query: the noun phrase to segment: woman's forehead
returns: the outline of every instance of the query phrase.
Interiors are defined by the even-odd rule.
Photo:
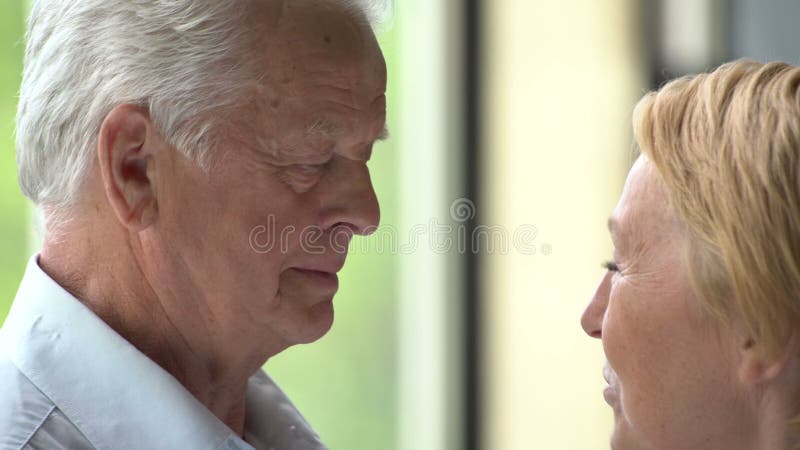
[[[651,161],[642,156],[635,163],[630,171],[621,197],[609,221],[609,226],[616,243],[632,238],[643,240],[650,240],[659,239],[665,236],[671,236],[680,231],[679,219],[669,200],[668,190]]]

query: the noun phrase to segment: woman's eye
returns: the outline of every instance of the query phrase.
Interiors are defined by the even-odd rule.
[[[604,261],[606,262],[602,263],[602,267],[609,271],[614,272],[618,272],[619,268],[616,262],[612,261]]]

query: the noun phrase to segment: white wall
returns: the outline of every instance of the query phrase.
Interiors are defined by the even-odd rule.
[[[536,255],[515,253],[487,255],[484,277],[483,312],[486,334],[485,369],[486,390],[485,449],[512,450],[534,449],[591,450],[607,448],[612,415],[602,398],[602,349],[600,343],[587,337],[580,328],[579,317],[602,273],[599,263],[611,257],[605,222],[618,197],[633,152],[629,117],[635,102],[644,92],[645,80],[639,58],[636,13],[633,0],[565,0],[494,0],[486,2],[488,42],[486,50],[485,136],[483,170],[485,193],[483,208],[485,222],[512,229],[528,223],[538,228]]]

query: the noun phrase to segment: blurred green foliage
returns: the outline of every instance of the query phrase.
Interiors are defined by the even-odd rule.
[[[393,450],[396,446],[396,409],[395,340],[396,330],[394,312],[397,265],[392,254],[374,252],[375,238],[359,237],[368,241],[354,243],[360,250],[350,256],[340,279],[341,289],[336,298],[336,320],[332,330],[321,340],[313,344],[290,349],[268,362],[266,368],[295,402],[332,450]],[[5,318],[21,278],[28,255],[29,208],[18,187],[14,154],[13,129],[24,47],[24,0],[1,0],[0,9],[0,250],[0,322]],[[370,164],[374,185],[380,199],[383,223],[396,223],[397,197],[396,154],[391,141],[378,144]],[[389,31],[381,39],[389,66],[389,121],[391,125],[399,110],[390,100],[399,97],[392,89],[395,39]]]
[[[21,77],[24,46],[24,0],[3,0],[0,4],[0,237],[0,322],[5,318],[16,291],[28,257],[28,248],[27,244],[29,216],[27,202],[21,193],[17,182],[13,132],[18,90]]]

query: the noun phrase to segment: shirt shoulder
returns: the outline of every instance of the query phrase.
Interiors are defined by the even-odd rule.
[[[43,393],[4,355],[0,355],[0,386],[4,386],[0,393],[0,450],[27,450],[62,449],[89,450],[94,449],[82,434],[66,417],[47,396]]]
[[[0,386],[4,386],[0,393],[0,430],[4,430],[0,438],[0,450],[17,450],[23,448],[51,413],[56,406],[43,394],[36,387],[9,359],[2,355],[0,359]]]
[[[58,449],[81,450],[95,450],[95,448],[65,415],[58,408],[54,408],[50,414],[45,420],[42,425],[31,437],[28,443],[22,450],[47,450]]]

